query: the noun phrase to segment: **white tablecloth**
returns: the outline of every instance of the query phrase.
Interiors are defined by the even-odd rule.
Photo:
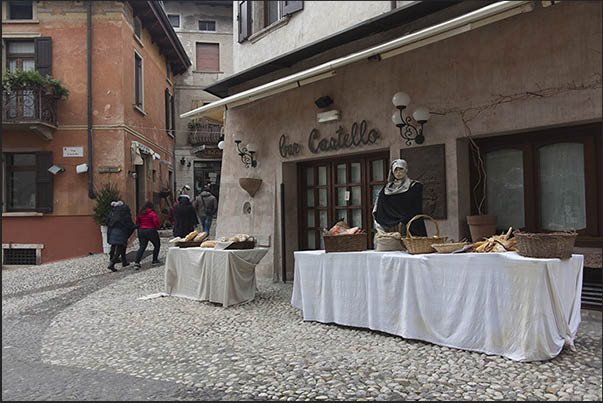
[[[165,273],[165,291],[169,295],[219,303],[227,306],[249,301],[255,298],[256,284],[255,267],[267,252],[268,248],[257,248],[245,250],[219,250],[197,247],[185,248],[171,247],[168,251]]]
[[[374,251],[331,253],[320,251],[295,252],[295,274],[291,305],[303,310],[303,319],[373,329],[408,338],[422,340],[445,346],[505,356],[514,360],[528,361],[550,359],[559,354],[565,344],[572,346],[580,321],[583,256],[578,254],[567,260],[523,258],[515,252],[501,253],[433,254],[411,255],[406,252],[378,252]]]

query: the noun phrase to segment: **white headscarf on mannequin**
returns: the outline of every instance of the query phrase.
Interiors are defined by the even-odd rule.
[[[385,195],[391,195],[403,193],[407,191],[411,186],[413,181],[407,176],[401,180],[395,178],[394,173],[395,168],[401,168],[407,171],[407,162],[402,159],[397,159],[392,162],[388,176],[388,182],[385,187],[384,192]]]

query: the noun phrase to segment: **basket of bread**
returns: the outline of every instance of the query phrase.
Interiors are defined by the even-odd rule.
[[[199,233],[198,231],[192,231],[183,238],[179,237],[174,238],[169,241],[171,243],[175,243],[178,247],[182,248],[195,247],[199,247],[205,241],[208,236],[208,232],[203,232]]]
[[[336,252],[359,251],[367,250],[367,236],[366,231],[358,227],[354,227],[350,228],[345,222],[339,221],[330,230],[322,229],[325,249],[325,252]]]

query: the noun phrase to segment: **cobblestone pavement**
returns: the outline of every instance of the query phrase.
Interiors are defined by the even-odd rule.
[[[131,266],[114,273],[107,270],[104,254],[39,266],[2,271],[2,400],[9,400],[333,400],[602,400],[602,379],[601,370],[601,313],[585,310],[576,341],[576,352],[566,349],[555,359],[543,362],[519,363],[501,357],[457,350],[368,330],[302,321],[301,312],[290,305],[292,285],[259,280],[257,298],[250,303],[226,308],[215,304],[172,297],[138,300],[142,296],[163,291],[163,266],[150,266],[150,256],[143,260],[143,268],[136,272]],[[165,260],[166,245],[163,239],[161,259]]]

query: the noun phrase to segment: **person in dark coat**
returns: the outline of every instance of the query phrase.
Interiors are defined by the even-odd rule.
[[[122,267],[126,267],[130,264],[127,262],[126,249],[128,239],[136,227],[132,220],[131,215],[130,208],[121,201],[120,201],[110,203],[113,207],[107,219],[107,231],[108,243],[111,244],[110,261],[107,269],[116,272],[115,265],[121,256]]]
[[[173,236],[183,238],[191,232],[192,232],[198,223],[197,215],[193,207],[189,196],[184,194],[178,197],[178,205],[174,209],[174,214],[175,222],[173,232]]]

